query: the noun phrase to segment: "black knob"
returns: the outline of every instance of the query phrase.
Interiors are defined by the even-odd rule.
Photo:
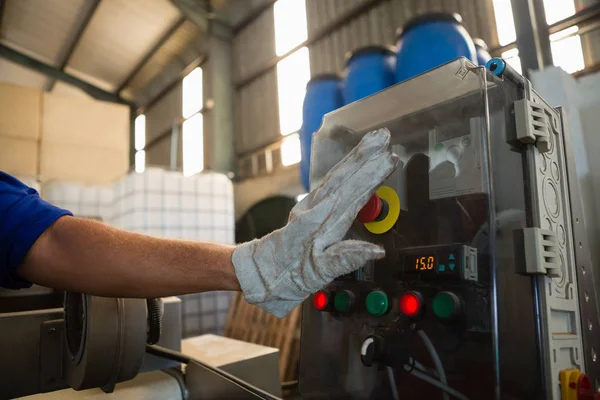
[[[363,342],[361,346],[360,353],[361,360],[364,365],[369,367],[380,358],[382,347],[382,339],[373,335],[369,335]]]

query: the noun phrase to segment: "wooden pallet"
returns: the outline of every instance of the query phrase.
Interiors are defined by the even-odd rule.
[[[241,293],[236,293],[230,306],[225,329],[225,336],[236,339],[280,349],[280,378],[283,382],[297,379],[297,364],[299,359],[300,337],[301,307],[297,307],[285,318],[280,319],[247,302]]]

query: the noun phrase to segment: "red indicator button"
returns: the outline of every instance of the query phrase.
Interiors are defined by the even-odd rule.
[[[400,310],[402,314],[408,317],[412,318],[416,317],[420,315],[422,310],[422,296],[417,292],[406,292],[401,296],[399,304]]]
[[[313,305],[317,310],[322,311],[326,309],[328,305],[329,301],[329,295],[324,291],[317,291],[313,296]]]
[[[365,205],[359,212],[357,217],[360,222],[365,223],[371,222],[377,219],[377,218],[381,212],[382,208],[382,200],[375,193]]]

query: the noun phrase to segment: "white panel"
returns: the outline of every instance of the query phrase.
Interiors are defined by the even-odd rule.
[[[43,75],[25,67],[13,63],[4,59],[0,59],[0,82],[4,82],[31,88],[42,89],[46,82],[47,78]]]
[[[40,139],[40,119],[42,103],[42,92],[38,90],[15,85],[4,84],[0,84],[0,135],[9,136],[16,138],[26,138],[36,140]],[[2,64],[0,61],[0,71]]]
[[[180,16],[179,11],[169,0],[103,0],[98,7],[94,16],[83,35],[69,65],[69,70],[83,73],[104,81],[110,84],[112,90],[118,86],[165,32],[169,30]]]
[[[6,0],[6,3],[0,33],[3,42],[16,45],[29,51],[42,61],[52,64],[56,64],[70,35],[74,33],[81,19],[89,8],[92,0],[72,0],[68,1],[60,0]]]

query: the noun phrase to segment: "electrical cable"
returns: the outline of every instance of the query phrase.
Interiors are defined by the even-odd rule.
[[[432,377],[424,373],[417,370],[414,370],[410,373],[417,378],[422,380],[444,391],[445,396],[451,395],[460,400],[469,400],[468,398],[459,392],[443,383]]]
[[[413,367],[421,371],[422,372],[432,376],[436,378],[439,378],[439,374],[434,370],[426,366],[413,358],[411,358],[411,363]],[[409,368],[407,363],[407,365],[404,366],[407,372],[411,372],[413,368]]]
[[[396,382],[393,369],[391,369],[393,368],[388,366],[386,369],[392,392],[393,398],[395,400],[400,400],[399,394],[397,388]]]
[[[148,314],[147,321],[148,326],[147,333],[147,344],[152,345],[156,344],[160,339],[162,332],[162,312],[161,310],[162,302],[160,298],[151,298],[146,300],[147,302],[147,310]]]
[[[426,333],[422,330],[418,330],[417,333],[423,342],[428,351],[433,362],[437,373],[439,376],[439,381],[443,384],[447,386],[447,380],[443,366],[440,357],[433,344]],[[448,392],[444,392],[443,396],[444,400],[449,400]]]
[[[182,353],[170,349],[155,345],[146,345],[146,352],[153,355],[182,363],[187,365],[193,363],[198,365],[210,371],[233,384],[263,400],[282,400],[280,398],[270,394],[257,387],[218,368],[209,365],[199,360],[190,358],[190,357]]]

